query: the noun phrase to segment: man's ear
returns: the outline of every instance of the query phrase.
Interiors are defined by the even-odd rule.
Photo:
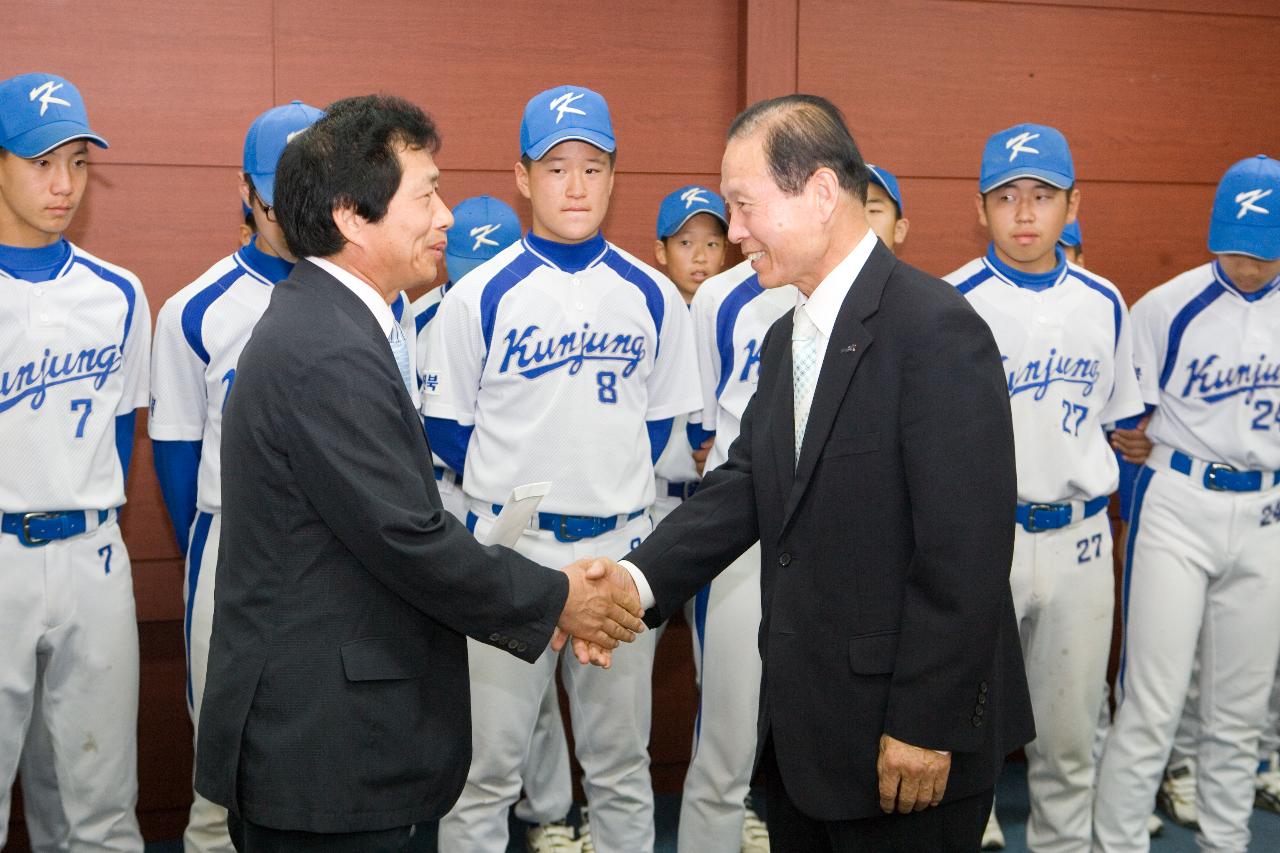
[[[657,261],[661,266],[666,267],[668,263],[665,240],[659,239],[655,243],[655,257]]]
[[[984,228],[988,228],[989,226],[985,208],[985,196],[980,192],[975,195],[975,203],[979,224]]]
[[[361,245],[361,237],[367,221],[357,213],[354,207],[348,206],[339,207],[335,206],[332,210],[333,221],[346,242],[356,245]]]
[[[894,231],[894,240],[895,246],[899,246],[903,244],[907,236],[909,229],[909,221],[905,218],[900,218],[895,222]]]
[[[809,179],[806,188],[811,194],[825,223],[835,212],[841,190],[838,178],[833,170],[828,167],[819,167]]]
[[[517,161],[514,166],[514,174],[517,187],[522,196],[531,200],[530,182],[528,170],[522,161]]]

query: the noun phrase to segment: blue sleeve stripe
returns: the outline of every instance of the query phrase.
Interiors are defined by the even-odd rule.
[[[759,284],[758,275],[753,274],[731,290],[722,303],[717,313],[715,336],[717,350],[720,356],[720,375],[718,379],[715,393],[716,399],[720,398],[734,370],[734,357],[735,353],[733,334],[737,319],[744,307],[765,289]]]
[[[1188,326],[1197,315],[1203,311],[1225,292],[1225,288],[1219,282],[1213,281],[1179,311],[1172,321],[1168,342],[1159,382],[1159,389],[1164,389],[1173,372],[1182,338]]]
[[[416,334],[420,335],[425,327],[435,316],[439,309],[441,302],[436,302],[426,308],[415,317],[415,330]]]
[[[183,309],[181,317],[181,326],[184,337],[191,348],[207,366],[210,361],[210,356],[203,342],[202,327],[205,314],[214,301],[226,292],[234,281],[243,275],[239,268],[234,268],[219,279],[208,285],[191,298]]]
[[[1094,279],[1082,273],[1078,270],[1072,268],[1071,272],[1087,286],[1110,300],[1113,306],[1115,343],[1114,347],[1118,348],[1118,342],[1121,330],[1122,318],[1122,306],[1119,296],[1111,289]]]
[[[958,292],[962,295],[966,295],[991,277],[992,273],[985,267],[969,278],[955,285]]]
[[[536,255],[526,251],[519,254],[484,285],[480,299],[481,329],[486,353],[490,347],[499,305],[505,294],[526,278],[543,263]]]
[[[187,698],[190,707],[194,707],[190,654],[193,612],[197,589],[201,572],[203,553],[211,526],[212,514],[201,512],[197,520],[188,555],[187,599],[184,616],[184,632],[186,637],[187,663]]]
[[[690,422],[686,424],[686,437],[692,449],[699,449],[706,440],[715,436],[715,431],[704,429],[701,423],[696,423]]]
[[[127,307],[123,336],[121,343],[122,349],[130,332],[136,304],[136,293],[133,283],[124,277],[82,256],[77,254],[75,258],[75,263],[82,265],[99,277],[115,285],[122,293],[126,299]]]
[[[646,425],[651,447],[651,461],[655,466],[670,440],[674,422],[674,418],[667,418],[658,420],[646,421]]]
[[[665,301],[660,287],[648,274],[625,259],[611,247],[604,256],[603,263],[625,280],[630,282],[640,289],[645,299],[648,310],[655,326],[655,334],[660,342],[665,309]],[[655,343],[655,358],[658,351],[658,344]]]

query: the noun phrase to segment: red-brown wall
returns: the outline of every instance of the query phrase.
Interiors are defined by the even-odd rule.
[[[498,0],[480,5],[403,0],[224,0],[215,4],[101,0],[80,4],[5,0],[0,48],[0,77],[43,69],[71,78],[86,96],[94,126],[113,143],[110,151],[96,152],[92,184],[70,236],[90,250],[140,274],[155,313],[167,297],[233,248],[239,207],[235,186],[244,131],[259,111],[295,98],[320,106],[342,96],[382,90],[411,98],[434,114],[444,134],[442,191],[450,202],[483,192],[504,198],[528,219],[511,177],[522,105],[536,91],[565,82],[591,86],[608,97],[620,145],[617,183],[605,233],[641,258],[650,258],[656,205],[665,192],[690,181],[716,187],[724,132],[736,111],[755,99],[800,90],[828,96],[843,108],[865,156],[900,176],[912,226],[903,257],[932,272],[944,274],[983,250],[972,202],[982,143],[991,132],[1022,120],[1054,123],[1071,139],[1080,180],[1087,263],[1131,298],[1205,258],[1204,236],[1213,187],[1227,164],[1254,153],[1280,154],[1280,113],[1272,108],[1280,77],[1280,8],[1271,0],[1219,0],[1209,14],[1197,0],[1040,0],[1034,3],[999,0],[719,0],[592,4]],[[143,657],[140,732],[140,814],[149,837],[176,836],[189,798],[190,731],[185,719],[181,639],[181,567],[141,427],[123,525],[134,561]],[[665,641],[654,694],[680,710],[655,715],[655,776],[665,788],[678,783],[694,699],[684,631]]]

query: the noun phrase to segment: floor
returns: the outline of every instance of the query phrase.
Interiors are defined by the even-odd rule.
[[[997,789],[997,809],[1005,836],[1007,853],[1026,853],[1025,828],[1029,807],[1024,764],[1011,764],[1007,766]],[[654,853],[675,853],[679,805],[679,795],[669,794],[657,796],[656,815],[657,842]],[[1255,809],[1250,824],[1253,837],[1250,851],[1280,851],[1280,816]],[[1197,849],[1193,833],[1166,821],[1164,831],[1151,842],[1152,853],[1195,853]],[[149,843],[146,848],[147,853],[183,853],[180,840]],[[508,849],[509,853],[524,853],[522,826],[512,817],[512,842]],[[421,853],[431,853],[436,850],[434,827],[422,836]]]

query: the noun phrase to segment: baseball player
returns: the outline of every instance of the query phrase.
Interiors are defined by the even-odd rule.
[[[579,86],[559,86],[529,100],[521,125],[521,160],[515,167],[517,188],[531,201],[532,227],[528,235],[464,277],[442,302],[428,342],[426,405],[428,432],[433,448],[454,470],[463,470],[469,525],[483,537],[515,485],[549,480],[553,486],[515,547],[524,554],[548,566],[595,554],[620,555],[652,529],[646,510],[654,502],[653,449],[663,447],[674,417],[700,405],[690,320],[679,293],[669,279],[606,241],[600,232],[614,180],[615,141],[607,105],[599,94]],[[563,670],[596,851],[651,851],[655,835],[647,749],[651,704],[652,633],[613,659],[612,671],[591,673],[567,662]],[[473,760],[461,798],[440,824],[440,846],[445,850],[503,851],[507,843],[507,808],[515,801],[537,711],[560,658],[548,651],[532,666],[512,664],[475,642],[469,646],[473,717]]]
[[[0,336],[0,415],[5,437],[0,446],[0,630],[6,649],[0,660],[0,848],[7,833],[10,791],[29,725],[47,728],[70,849],[142,851],[143,845],[135,816],[138,641],[130,562],[117,524],[131,452],[136,409],[146,403],[150,316],[145,294],[137,277],[86,252],[63,238],[83,198],[89,171],[88,144],[106,148],[106,141],[90,129],[82,96],[71,82],[51,74],[32,72],[0,82],[0,301],[8,315]]]
[[[1199,714],[1203,728],[1197,747],[1197,809],[1202,850],[1245,851],[1249,842],[1248,816],[1255,797],[1258,739],[1280,655],[1280,575],[1275,571],[1280,532],[1280,308],[1280,163],[1261,155],[1232,165],[1217,187],[1207,245],[1216,258],[1150,291],[1134,306],[1135,356],[1145,402],[1154,408],[1146,431],[1154,446],[1135,484],[1126,554],[1124,614],[1125,644],[1117,686],[1119,705],[1102,761],[1095,820],[1096,850],[1109,851],[1147,850],[1148,842],[1142,826],[1161,777],[1196,659],[1200,664]]]
[[[666,196],[660,204],[656,228],[655,257],[660,267],[676,286],[686,303],[690,303],[703,283],[722,271],[727,247],[727,216],[723,201],[717,194],[703,187],[689,185],[676,190]],[[655,499],[650,511],[655,525],[696,490],[700,474],[696,461],[709,451],[709,436],[687,416],[681,415],[674,419],[670,438],[655,464]]]
[[[544,695],[522,776],[525,795],[516,804],[516,815],[531,826],[526,831],[526,844],[531,853],[576,849],[576,832],[565,820],[572,806],[572,788],[567,748],[556,687],[552,681]],[[473,269],[521,238],[521,227],[517,214],[505,203],[487,194],[463,200],[453,208],[454,224],[448,231],[445,258],[449,279],[441,286],[430,290],[412,304],[417,338],[417,378],[419,390],[426,385],[427,344],[430,328],[444,296]],[[466,522],[466,500],[461,484],[462,475],[435,455],[434,472],[445,509]]]
[[[1094,775],[1093,739],[1110,647],[1113,593],[1110,523],[1105,510],[1118,481],[1118,466],[1104,430],[1119,419],[1143,411],[1132,359],[1132,334],[1125,304],[1113,284],[1068,263],[1057,243],[1065,225],[1074,219],[1080,198],[1067,139],[1053,127],[1024,123],[993,134],[984,148],[977,204],[978,219],[993,238],[986,254],[946,276],[989,324],[1004,358],[1014,427],[1019,499],[1011,578],[1038,738],[1026,746],[1031,811],[1027,827],[1028,846],[1036,850],[1089,851]]]
[[[900,189],[896,177],[883,167],[867,164],[869,175],[866,215],[871,228],[888,248],[897,253],[906,239],[910,223],[903,215]]]
[[[297,101],[265,111],[252,123],[245,140],[240,187],[241,201],[250,208],[257,236],[169,298],[158,314],[152,361],[151,413],[148,423],[158,478],[179,546],[186,559],[184,600],[187,671],[186,697],[193,727],[198,723],[212,622],[221,514],[220,477],[221,413],[234,384],[236,365],[243,346],[267,306],[274,283],[287,277],[294,262],[272,207],[276,163],[287,142],[321,116],[322,111]],[[196,793],[183,839],[186,853],[233,850],[226,828],[226,811]]]

